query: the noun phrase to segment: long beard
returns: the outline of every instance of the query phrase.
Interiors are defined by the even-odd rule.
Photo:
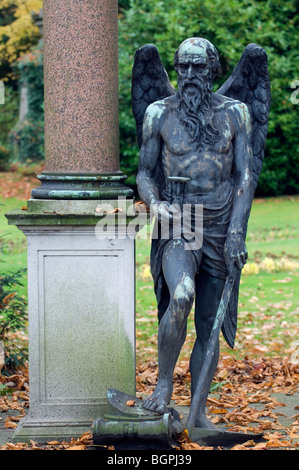
[[[179,118],[186,128],[190,137],[191,143],[197,142],[200,147],[204,143],[211,145],[215,144],[220,139],[220,135],[213,125],[213,119],[214,113],[212,107],[212,83],[207,80],[204,82],[198,79],[193,79],[191,83],[188,79],[181,80],[179,77],[178,82],[178,103],[177,110]]]

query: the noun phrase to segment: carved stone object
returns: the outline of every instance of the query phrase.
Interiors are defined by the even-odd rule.
[[[233,348],[237,325],[237,310],[240,275],[248,256],[245,241],[251,206],[263,161],[271,97],[266,52],[256,44],[248,44],[231,75],[217,92],[213,92],[213,81],[221,70],[218,53],[214,45],[204,38],[191,38],[184,41],[175,53],[174,66],[178,76],[177,92],[171,84],[154,45],[146,45],[135,53],[132,84],[132,102],[140,151],[140,157],[137,181],[139,194],[144,203],[153,210],[156,217],[156,233],[161,233],[166,222],[169,226],[169,237],[158,236],[152,239],[151,266],[159,316],[158,347],[159,379],[152,396],[144,400],[144,409],[164,414],[171,398],[173,371],[186,336],[187,319],[194,303],[196,338],[190,361],[191,381],[191,405],[187,426],[189,434],[198,429],[215,431],[215,427],[207,418],[205,412],[206,401],[219,358],[219,334],[221,330],[229,346]],[[184,230],[184,211],[187,206],[191,209],[191,231],[194,235],[201,230],[202,236],[200,247],[192,248]],[[202,217],[199,224],[194,214],[198,206],[202,207]],[[174,230],[175,216],[181,218],[180,231]]]

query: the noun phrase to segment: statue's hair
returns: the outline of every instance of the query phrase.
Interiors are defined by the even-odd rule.
[[[176,72],[178,72],[178,56],[180,48],[187,42],[190,42],[191,40],[196,43],[203,43],[206,47],[207,52],[211,65],[212,75],[213,81],[216,77],[216,76],[220,74],[221,70],[221,66],[217,49],[215,47],[211,42],[204,38],[200,38],[199,37],[195,38],[190,38],[183,41],[177,50],[176,50],[174,58],[174,62],[173,62]]]
[[[213,120],[214,112],[212,108],[211,102],[212,82],[206,82],[206,89],[199,101],[198,101],[196,96],[190,98],[185,94],[180,92],[180,87],[178,91],[179,100],[176,109],[180,120],[186,128],[190,139],[190,143],[198,142],[196,143],[201,146],[205,143],[212,146],[219,141],[220,137],[219,131],[214,127]]]

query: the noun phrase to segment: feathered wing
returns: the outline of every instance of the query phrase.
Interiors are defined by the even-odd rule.
[[[241,101],[247,105],[251,116],[252,124],[252,135],[251,139],[253,154],[252,189],[252,197],[254,196],[259,176],[262,169],[270,108],[271,98],[270,82],[268,70],[267,55],[265,51],[259,46],[255,44],[250,44],[245,49],[240,60],[230,76],[217,92],[222,95]],[[239,287],[241,272],[240,272],[236,281],[222,329],[225,338],[229,345],[233,348],[237,326],[237,312]]]
[[[175,89],[171,84],[167,73],[161,61],[157,47],[151,44],[148,44],[138,49],[135,54],[132,76],[132,87],[131,91],[132,103],[132,109],[136,122],[138,145],[141,146],[142,142],[142,130],[144,115],[148,106],[154,102],[165,98],[175,94]]]
[[[240,60],[234,69],[231,75],[216,93],[238,100],[244,103],[248,106],[252,121],[252,140],[251,138],[253,153],[253,172],[252,176],[253,182],[253,193],[255,192],[264,157],[264,151],[267,133],[269,113],[270,112],[271,96],[270,83],[267,60],[267,55],[264,49],[255,44],[250,44],[245,49]]]

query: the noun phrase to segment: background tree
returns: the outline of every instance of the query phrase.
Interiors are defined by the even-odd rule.
[[[13,66],[17,59],[30,50],[38,41],[40,37],[38,28],[34,23],[31,16],[33,12],[37,12],[42,8],[43,0],[1,0],[0,9],[0,80],[16,88],[17,86],[17,79],[16,72]]]
[[[42,6],[42,0],[1,0],[0,7],[0,80],[5,83],[5,104],[0,107],[0,144],[7,146],[7,138],[8,134],[18,119],[18,109],[19,97],[18,93],[19,83],[19,70],[15,66],[16,60],[27,52],[31,50],[32,46],[36,44],[39,39],[39,31],[32,20],[31,14],[40,10]]]
[[[41,109],[43,99],[39,85],[43,77],[40,77],[40,64],[36,65],[39,60],[39,56],[35,57],[30,51],[35,47],[40,38],[40,33],[31,15],[38,12],[42,8],[43,0],[1,0],[0,9],[0,80],[5,83],[5,104],[0,106],[0,165],[2,169],[7,166],[8,154],[11,161],[13,152],[8,150],[10,146],[8,138],[12,136],[11,131],[13,130],[21,147],[25,149],[26,157],[22,160],[27,161],[29,155],[30,159],[43,158],[43,152],[39,149],[43,140],[43,127],[42,116],[30,115],[27,121],[21,127],[15,128],[19,117],[19,91],[24,79],[27,70],[29,70],[29,88],[33,91],[29,97],[31,101],[41,101],[34,106]],[[33,120],[38,121],[37,125],[32,125]],[[31,71],[35,67],[36,71]],[[29,56],[25,55],[30,52]]]
[[[228,0],[224,2],[220,0],[186,0],[182,2],[178,0],[130,0],[130,8],[121,11],[120,26],[120,111],[121,159],[123,171],[128,173],[132,182],[137,169],[138,151],[135,135],[135,124],[130,108],[130,80],[135,50],[147,43],[153,43],[158,47],[162,61],[175,86],[177,81],[172,65],[174,53],[181,41],[188,37],[197,36],[205,37],[215,44],[219,52],[223,71],[222,77],[214,84],[217,89],[231,73],[246,46],[254,41],[266,49],[268,55],[272,94],[272,102],[267,143],[264,164],[256,194],[264,196],[299,193],[299,142],[298,105],[291,103],[291,83],[299,78],[297,44],[297,34],[299,19],[298,11],[299,0]]]

